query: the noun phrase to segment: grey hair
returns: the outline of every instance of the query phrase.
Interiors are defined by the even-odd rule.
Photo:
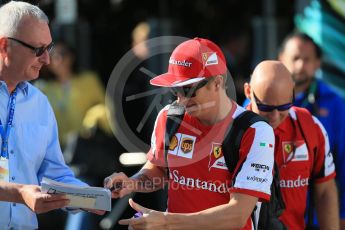
[[[27,17],[31,17],[43,22],[49,23],[49,20],[46,14],[38,7],[34,5],[25,2],[17,1],[10,1],[10,2],[0,7],[0,37],[6,36],[10,37],[15,36],[22,20]]]

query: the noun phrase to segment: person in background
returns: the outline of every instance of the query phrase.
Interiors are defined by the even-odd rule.
[[[323,81],[315,77],[318,70],[321,64],[322,52],[318,45],[307,34],[299,32],[295,32],[288,35],[283,42],[280,49],[278,58],[287,68],[291,73],[296,85],[295,90],[296,97],[294,105],[303,107],[309,110],[311,114],[318,118],[325,128],[329,136],[330,146],[330,151],[334,154],[337,173],[337,177],[340,199],[340,215],[342,228],[345,229],[345,179],[345,146],[345,101]]]
[[[53,111],[46,97],[35,87],[28,82],[37,78],[42,67],[51,63],[49,54],[53,48],[53,44],[48,24],[49,20],[43,11],[37,7],[28,3],[17,1],[12,1],[0,7],[0,132],[1,137],[0,176],[0,229],[37,229],[38,225],[35,213],[39,213],[61,208],[67,206],[69,201],[64,195],[43,194],[40,189],[40,181],[45,177],[62,182],[79,185],[87,185],[81,181],[75,178],[70,168],[66,166],[59,144],[57,126]],[[100,214],[105,213],[94,211]]]
[[[269,123],[274,129],[276,141],[275,156],[275,161],[279,169],[281,190],[286,207],[280,218],[282,222],[286,225],[288,229],[300,230],[305,229],[305,225],[304,216],[306,211],[307,193],[309,187],[313,186],[315,190],[315,202],[321,229],[339,229],[338,200],[338,196],[335,181],[335,169],[332,154],[330,153],[328,137],[327,133],[318,119],[314,117],[306,110],[298,107],[293,107],[294,89],[294,82],[288,69],[279,61],[263,61],[257,65],[253,72],[250,83],[244,84],[244,91],[247,98],[250,99],[250,103],[246,108],[266,118]],[[313,136],[315,139],[313,143],[309,142],[305,135]],[[304,126],[308,126],[313,133],[305,133],[309,130],[303,130]],[[300,114],[304,111],[308,119],[302,119]],[[305,123],[311,121],[307,125],[302,125],[299,123]]]
[[[63,148],[65,147],[71,134],[78,134],[81,129],[83,120],[88,109],[98,104],[104,104],[105,100],[105,95],[104,88],[97,75],[90,71],[77,72],[74,50],[63,41],[56,42],[54,50],[52,52],[50,64],[46,66],[45,73],[48,79],[40,79],[34,83],[48,98],[51,104],[55,114],[59,128],[59,136],[60,142]]]

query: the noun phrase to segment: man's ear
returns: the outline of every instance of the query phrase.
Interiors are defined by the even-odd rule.
[[[223,81],[224,81],[223,77],[219,76],[216,76],[214,81],[215,83],[216,89],[219,90],[223,85]]]
[[[251,100],[251,96],[250,95],[251,91],[251,87],[249,83],[245,83],[244,86],[244,95],[245,95],[247,99]]]
[[[8,42],[8,39],[4,37],[3,37],[1,38],[0,39],[0,55],[4,57],[8,56],[7,55],[8,45],[7,46]]]

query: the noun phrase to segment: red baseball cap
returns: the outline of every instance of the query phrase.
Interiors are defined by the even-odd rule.
[[[225,58],[220,48],[215,44],[209,40],[200,38],[195,38],[184,42],[177,46],[170,57],[169,62],[168,72],[153,78],[150,82],[152,85],[164,87],[179,87],[195,83],[207,78],[226,73],[227,70]]]

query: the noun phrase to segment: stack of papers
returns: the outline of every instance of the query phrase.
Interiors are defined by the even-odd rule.
[[[109,189],[98,187],[93,187],[73,185],[59,182],[47,178],[43,178],[41,182],[41,188],[42,192],[50,194],[61,194],[61,193],[65,194],[70,201],[68,208],[78,208],[95,209],[100,210],[111,211],[111,193]]]

